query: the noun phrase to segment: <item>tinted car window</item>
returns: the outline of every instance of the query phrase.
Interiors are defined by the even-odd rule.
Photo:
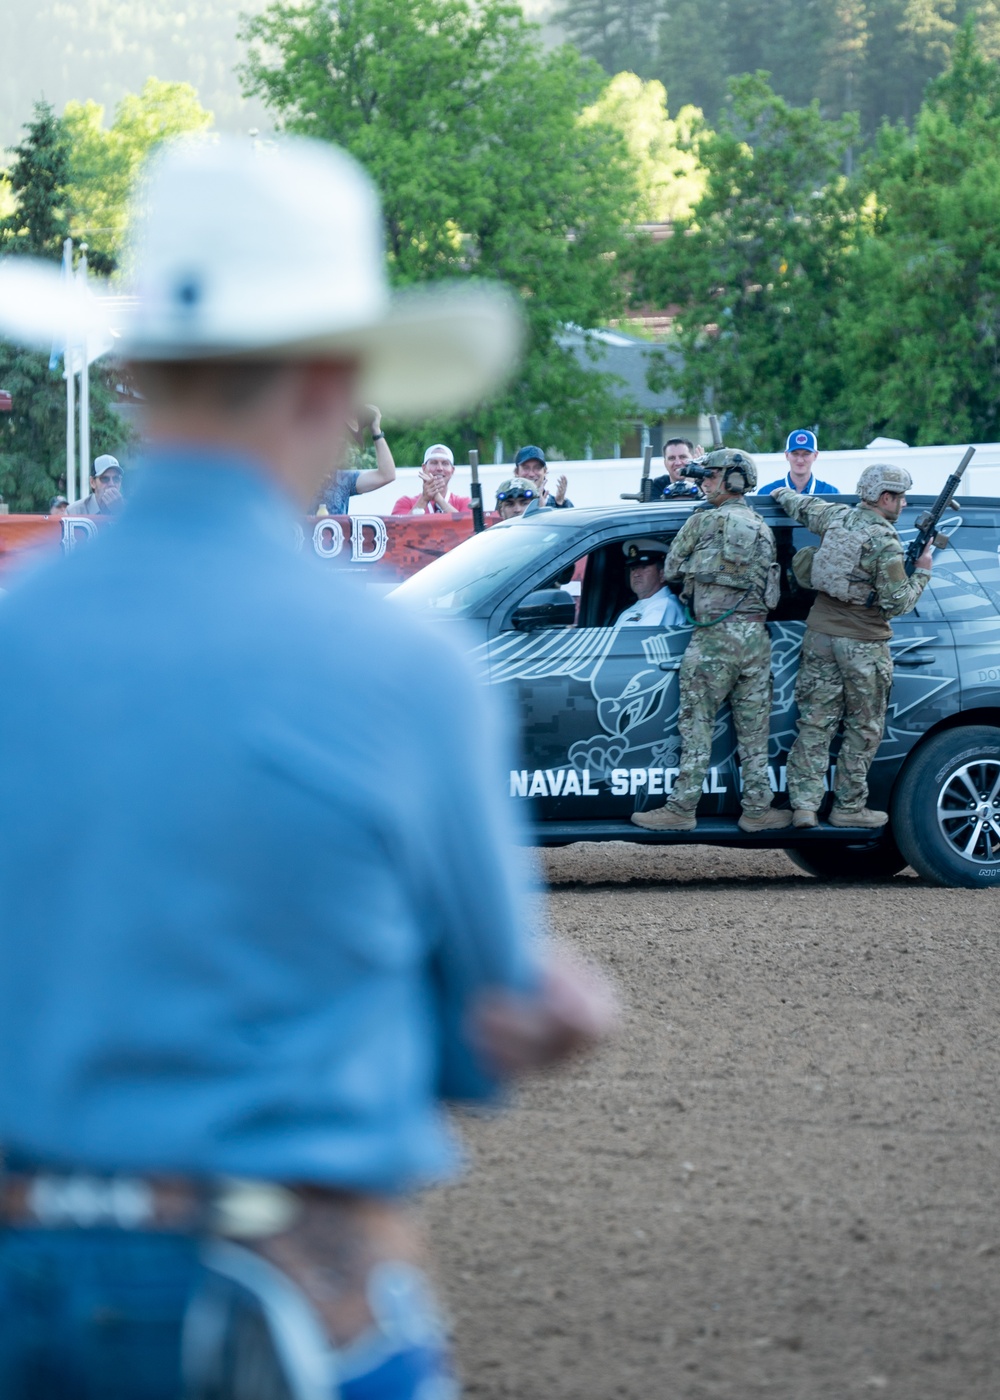
[[[935,553],[931,579],[915,610],[915,616],[929,620],[972,621],[991,619],[1000,608],[1000,570],[995,531],[980,527],[962,527],[955,534],[952,547]],[[955,524],[946,520],[944,524],[946,534]]]

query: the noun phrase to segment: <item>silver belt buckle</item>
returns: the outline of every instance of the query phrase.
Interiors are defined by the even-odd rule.
[[[28,1203],[33,1215],[41,1225],[51,1228],[65,1227],[94,1228],[109,1226],[125,1229],[135,1229],[152,1221],[155,1214],[155,1201],[152,1186],[138,1177],[100,1177],[81,1174],[60,1175],[42,1174],[33,1178],[28,1191]]]

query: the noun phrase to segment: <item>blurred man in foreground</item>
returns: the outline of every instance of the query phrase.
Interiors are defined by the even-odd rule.
[[[490,1098],[503,1074],[546,1064],[594,1037],[606,1019],[602,994],[528,945],[492,742],[493,725],[464,660],[432,630],[332,581],[293,544],[295,519],[316,491],[355,405],[372,398],[402,417],[450,412],[490,391],[513,367],[519,335],[508,301],[485,291],[387,298],[376,198],[364,172],[332,148],[294,141],[261,152],[227,139],[169,150],[154,166],[136,216],[137,301],[123,343],[144,402],[147,456],[120,528],[25,583],[0,616],[0,910],[0,1133],[6,1168],[0,1187],[0,1392],[5,1400],[110,1395],[126,1400],[426,1397],[454,1394],[444,1341],[404,1196],[456,1166],[441,1100]],[[0,268],[0,324],[17,325],[22,278],[43,274]],[[53,739],[73,731],[102,736],[66,766]],[[88,638],[68,670],[48,640],[54,632]],[[437,860],[443,839],[464,854],[458,871]],[[93,860],[95,833],[109,859]]]

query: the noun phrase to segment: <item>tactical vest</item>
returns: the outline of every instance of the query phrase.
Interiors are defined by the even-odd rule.
[[[732,596],[730,606],[736,606],[745,599],[752,606],[770,608],[776,606],[779,583],[778,569],[774,564],[775,549],[770,529],[762,518],[749,508],[726,509],[721,507],[705,517],[700,538],[690,557],[686,573],[686,584],[729,590]]]
[[[805,559],[799,560],[799,554],[805,555],[807,550],[799,551],[792,562],[793,571],[801,583],[803,573],[808,575],[808,587],[819,590],[840,601],[865,607],[872,592],[872,575],[861,566],[861,557],[866,545],[875,544],[881,531],[878,525],[864,517],[859,511],[851,509],[824,533],[819,547],[809,547],[812,555],[810,567]]]

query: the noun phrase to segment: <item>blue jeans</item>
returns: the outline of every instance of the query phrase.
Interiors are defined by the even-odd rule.
[[[0,1397],[4,1400],[458,1400],[442,1332],[430,1294],[417,1271],[392,1267],[369,1288],[379,1325],[350,1347],[336,1352],[328,1344],[306,1299],[284,1276],[242,1248],[187,1236],[101,1229],[52,1230],[32,1228],[0,1231]]]

